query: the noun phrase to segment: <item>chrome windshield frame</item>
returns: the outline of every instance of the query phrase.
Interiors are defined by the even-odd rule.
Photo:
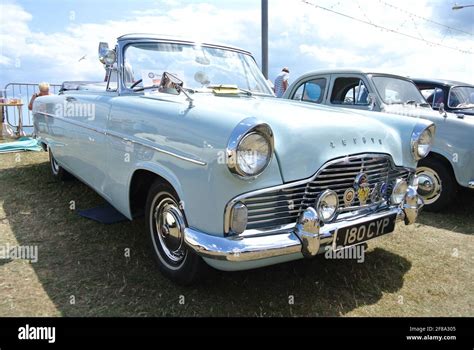
[[[124,80],[125,74],[125,67],[124,63],[126,47],[132,44],[143,43],[159,43],[183,45],[193,45],[236,52],[247,56],[251,58],[257,67],[259,67],[254,57],[249,51],[229,46],[214,44],[203,43],[194,41],[161,38],[145,37],[134,37],[130,38],[126,37],[120,37],[117,42],[117,58],[118,80],[118,95],[127,95],[136,94],[137,92],[127,87]],[[267,87],[271,93],[270,85],[266,84]],[[262,76],[263,81],[266,82],[266,81],[263,75]],[[267,95],[271,97],[271,94]]]

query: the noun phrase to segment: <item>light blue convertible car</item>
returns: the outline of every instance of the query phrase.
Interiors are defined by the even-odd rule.
[[[107,71],[106,82],[65,82],[60,95],[36,98],[34,109],[36,135],[49,151],[52,174],[61,179],[71,174],[90,186],[130,220],[144,212],[150,245],[162,272],[177,283],[193,283],[207,264],[222,270],[250,269],[316,255],[330,249],[344,249],[394,231],[396,221],[413,224],[422,205],[416,190],[415,168],[417,160],[426,156],[430,150],[435,130],[433,124],[424,120],[389,118],[379,121],[347,111],[321,106],[312,106],[276,98],[250,53],[237,48],[148,35],[124,35],[112,50],[102,42],[99,48],[100,59]]]

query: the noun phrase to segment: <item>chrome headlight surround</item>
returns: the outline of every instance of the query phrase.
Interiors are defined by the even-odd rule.
[[[414,129],[411,138],[411,151],[414,158],[417,161],[424,158],[428,155],[432,148],[436,127],[433,123],[427,127],[421,124],[417,124]]]
[[[333,220],[337,213],[339,205],[339,201],[338,196],[336,192],[332,190],[325,190],[318,198],[316,202],[316,210],[320,219],[324,222],[327,223]]]
[[[269,125],[259,121],[256,118],[252,117],[243,120],[235,127],[229,139],[226,151],[227,159],[226,159],[229,170],[234,174],[245,179],[257,177],[259,175],[265,170],[270,162],[274,152],[274,141],[273,132]],[[257,142],[257,139],[260,142],[265,142],[267,150],[263,164],[261,163],[255,167],[253,171],[243,168],[240,161],[244,160],[245,153],[250,152],[255,152],[254,156],[260,156],[257,149],[252,150],[250,145]],[[248,168],[252,167],[252,165],[246,163]],[[246,146],[245,151],[241,148]]]

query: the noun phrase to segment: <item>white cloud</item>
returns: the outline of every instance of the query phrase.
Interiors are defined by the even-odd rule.
[[[33,16],[20,6],[13,4],[3,4],[1,9],[0,52],[1,80],[3,84],[9,81],[25,80],[58,82],[76,79],[96,80],[103,78],[103,69],[98,61],[96,52],[99,41],[108,41],[111,45],[117,36],[130,32],[149,32],[179,35],[205,41],[218,41],[242,47],[253,52],[259,62],[260,54],[260,4],[236,9],[236,3],[230,8],[223,3],[218,5],[172,0],[157,1],[155,7],[142,11],[135,11],[122,20],[106,20],[100,23],[72,23],[62,31],[48,34],[32,31],[29,24]],[[289,66],[292,72],[292,78],[309,70],[333,67],[363,67],[405,75],[435,77],[463,80],[474,84],[473,56],[441,47],[431,47],[422,42],[384,31],[310,6],[299,1],[271,0],[270,5],[270,74],[273,78],[283,66]],[[383,5],[381,2],[345,1],[337,2],[325,0],[316,3],[353,16],[448,46],[460,47],[474,52],[473,37],[446,35],[442,28]],[[417,1],[401,0],[395,5],[429,18],[436,7],[438,11],[442,4],[423,0]],[[86,60],[77,61],[86,54]],[[21,66],[15,67],[19,61]]]

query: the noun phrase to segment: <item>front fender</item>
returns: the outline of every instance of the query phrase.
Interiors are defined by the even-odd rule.
[[[169,183],[173,188],[177,194],[180,199],[184,198],[183,188],[179,180],[175,174],[171,170],[160,164],[156,163],[149,162],[143,161],[145,162],[140,162],[136,164],[136,169],[132,173],[128,180],[128,185],[127,187],[130,191],[132,183],[131,183],[134,176],[138,171],[143,170],[148,171],[157,175],[161,177]]]

